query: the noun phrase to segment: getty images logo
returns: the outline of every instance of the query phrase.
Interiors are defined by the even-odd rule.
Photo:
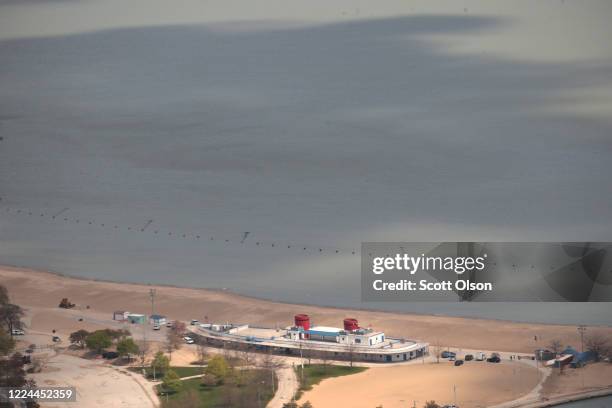
[[[413,275],[419,271],[452,271],[459,275],[467,272],[484,270],[486,266],[485,263],[488,254],[476,257],[460,257],[462,256],[453,257],[427,256],[424,254],[415,257],[407,254],[398,254],[394,256],[380,257],[374,257],[372,260],[372,272],[378,275],[382,274],[386,271],[404,271]]]

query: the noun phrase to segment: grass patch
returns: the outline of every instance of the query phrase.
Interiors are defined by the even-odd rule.
[[[183,388],[177,393],[165,395],[161,393],[161,385],[156,386],[163,407],[169,407],[178,406],[184,399],[188,398],[196,400],[199,400],[202,407],[215,407],[222,393],[222,386],[212,387],[204,386],[199,378],[184,380],[183,383]]]
[[[243,370],[240,384],[234,379],[229,379],[220,385],[213,386],[203,385],[200,378],[184,380],[182,389],[178,392],[173,394],[160,394],[160,399],[163,408],[175,408],[187,406],[198,406],[204,408],[220,408],[240,406],[257,408],[266,406],[273,396],[271,383],[272,377],[269,371],[261,370]],[[161,385],[157,385],[158,394],[162,391]]]
[[[187,366],[183,367],[169,367],[181,378],[203,374],[203,367],[194,367]],[[153,370],[149,367],[145,367],[146,379],[153,379]],[[142,374],[144,369],[140,367],[129,367],[129,370],[137,373]],[[163,373],[156,372],[157,379],[161,379],[163,377]]]

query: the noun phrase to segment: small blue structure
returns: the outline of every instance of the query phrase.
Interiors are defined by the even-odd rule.
[[[150,323],[154,325],[161,325],[159,326],[166,324],[167,319],[166,318],[165,316],[157,314],[154,314],[149,317],[149,319]]]
[[[579,352],[569,345],[567,348],[560,353],[562,355],[569,354],[573,356],[573,360],[569,363],[572,368],[577,368],[582,367],[588,363],[597,360],[597,353],[591,351]]]

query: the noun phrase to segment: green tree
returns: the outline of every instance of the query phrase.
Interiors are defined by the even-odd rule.
[[[104,330],[98,330],[88,335],[85,340],[86,345],[90,350],[94,351],[100,355],[104,349],[110,347],[112,343],[111,339],[108,335]]]
[[[163,352],[159,351],[155,355],[153,360],[151,364],[151,368],[153,369],[153,374],[155,380],[157,375],[165,372],[169,367],[169,361],[168,357],[163,354]]]
[[[301,408],[313,408],[313,405],[308,401],[304,402],[301,406]]]
[[[113,329],[108,328],[106,329],[101,330],[104,331],[112,341],[117,341],[117,340],[125,338],[131,335],[131,334],[129,330],[121,329],[117,329],[115,330]]]
[[[5,356],[9,354],[14,348],[15,344],[15,342],[10,335],[0,328],[0,356]]]
[[[70,342],[80,347],[80,348],[84,348],[85,346],[85,341],[88,336],[91,333],[86,330],[82,329],[79,330],[70,334],[69,339]]]
[[[229,365],[227,361],[222,355],[216,355],[210,359],[206,368],[205,369],[205,373],[215,377],[218,381],[218,383],[222,383],[228,377],[230,373],[230,369]]]
[[[165,391],[175,393],[179,391],[182,387],[182,383],[180,378],[176,372],[172,369],[168,369],[165,373],[163,379],[162,386]]]
[[[202,383],[204,386],[208,386],[211,387],[217,385],[219,382],[219,380],[213,375],[207,373],[202,376]]]
[[[433,400],[429,401],[427,401],[424,406],[424,408],[440,408],[440,406]]]
[[[121,355],[128,358],[132,354],[138,354],[139,348],[132,338],[124,338],[117,343],[117,352]]]
[[[0,359],[0,387],[22,387],[28,384],[30,381],[26,378],[26,374],[24,367],[23,356],[19,353],[14,353],[9,359]]]
[[[0,326],[1,326],[7,329],[8,333],[12,336],[12,329],[21,329],[23,325],[20,319],[26,314],[21,307],[17,305],[8,303],[0,303]]]

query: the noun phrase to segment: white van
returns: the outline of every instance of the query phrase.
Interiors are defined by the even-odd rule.
[[[478,352],[477,354],[476,352],[475,359],[477,361],[485,361],[486,359],[486,354],[482,352]]]

